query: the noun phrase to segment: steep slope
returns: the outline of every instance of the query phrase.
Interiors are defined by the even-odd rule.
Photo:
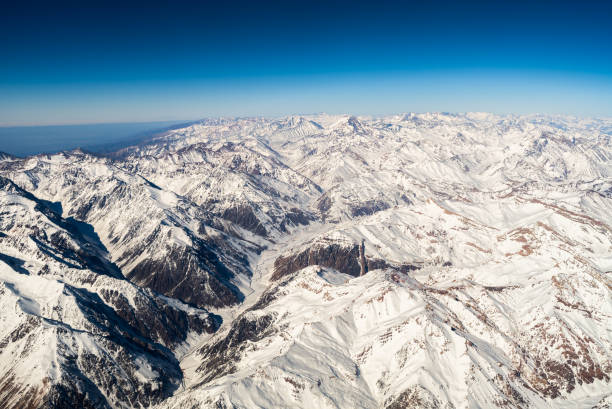
[[[211,306],[220,307],[238,303],[244,297],[240,289],[249,276],[248,257],[251,252],[257,252],[260,245],[231,237],[214,227],[223,225],[197,206],[172,192],[164,190],[140,176],[122,171],[112,161],[77,152],[67,154],[36,157],[4,164],[8,176],[21,186],[50,201],[61,203],[62,214],[87,223],[94,227],[113,260],[126,276],[136,283],[164,294],[201,307]],[[231,225],[224,228],[233,231],[238,230]]]
[[[189,335],[215,332],[220,320],[204,311],[171,303],[124,280],[119,269],[105,257],[105,249],[91,236],[85,236],[82,231],[90,232],[80,223],[62,218],[51,203],[40,200],[8,179],[0,177],[0,304],[0,403],[4,408],[47,407],[133,407],[158,402],[179,387],[182,377],[178,362],[170,350],[183,344]]]
[[[240,121],[239,133],[228,135],[221,130],[203,125],[195,126],[189,132],[201,132],[198,138],[189,133],[182,139],[173,144],[156,143],[131,153],[121,165],[131,172],[142,175],[157,185],[184,196],[213,214],[234,223],[253,234],[267,238],[274,238],[302,225],[307,224],[315,218],[308,210],[308,203],[321,194],[320,188],[310,180],[284,165],[277,154],[258,138],[250,134],[249,121],[245,125]],[[166,138],[174,138],[175,132]]]
[[[508,197],[487,208],[488,213],[477,219],[471,213],[482,205],[448,202],[453,211],[433,202],[407,209],[390,209],[361,220],[343,223],[322,238],[306,239],[304,244],[292,242],[277,260],[262,268],[273,282],[256,304],[235,319],[230,328],[217,334],[197,351],[201,363],[191,387],[170,401],[169,407],[189,407],[197,402],[205,407],[347,407],[382,408],[417,407],[591,407],[610,394],[609,384],[612,373],[612,340],[608,332],[612,314],[609,278],[597,268],[610,262],[612,234],[609,226],[538,203]],[[351,260],[356,267],[360,257],[348,243],[359,243],[364,240],[367,259],[373,267],[388,265],[383,269],[373,269],[363,276],[343,263],[337,266],[348,274],[320,266],[329,260],[313,256],[321,251],[310,252],[310,266],[278,276],[278,259],[285,261],[288,254],[302,255],[302,248],[315,249],[334,243],[346,253],[331,260]]]
[[[500,116],[482,113],[454,114],[428,113],[373,118],[326,114],[272,119],[263,118],[211,119],[159,135],[147,142],[100,158],[78,151],[20,159],[8,156],[0,158],[0,175],[5,176],[0,234],[0,262],[6,287],[0,298],[12,336],[4,335],[1,369],[22,368],[1,397],[8,403],[13,388],[44,388],[27,396],[73,396],[44,385],[73,386],[95,407],[217,408],[221,407],[448,408],[602,408],[612,404],[612,281],[612,124],[611,120],[540,116]],[[53,346],[57,361],[30,352],[18,355],[3,352],[26,347],[24,337],[16,336],[32,317],[39,317],[31,339]],[[58,363],[26,379],[24,374],[30,359]],[[69,357],[76,354],[109,357],[94,368]],[[69,329],[61,335],[47,335],[61,323]],[[52,405],[50,398],[38,398],[31,406]],[[104,383],[109,375],[118,381],[118,388]]]

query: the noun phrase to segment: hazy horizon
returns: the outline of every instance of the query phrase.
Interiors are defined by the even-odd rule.
[[[336,116],[345,116],[356,115],[351,113],[344,113],[332,114],[324,112],[271,116],[232,116],[209,117],[190,120],[172,121],[72,124],[33,125],[23,126],[0,126],[0,152],[22,157],[39,154],[50,154],[80,148],[93,153],[107,153],[144,142],[151,137],[157,134],[209,119],[226,118],[233,120],[256,118],[261,118],[273,120],[301,116],[317,120],[317,116],[325,115]],[[412,114],[419,115],[433,114],[465,116],[477,118],[479,114],[494,115],[503,118],[509,117],[524,118],[549,118],[553,121],[557,118],[569,118],[610,120],[611,118],[568,115],[554,115],[538,113],[526,114],[511,114],[484,112],[400,112],[379,115],[355,114],[359,117],[374,119]]]
[[[394,112],[469,112],[568,114],[582,116],[612,116],[612,27],[609,23],[612,3],[559,1],[519,2],[366,2],[329,1],[308,3],[234,2],[231,6],[212,2],[184,2],[179,6],[160,1],[143,3],[44,3],[6,5],[0,18],[0,49],[4,58],[0,70],[0,123],[6,126],[138,122],[224,116],[281,116],[304,112],[350,112],[356,114],[382,114]]]
[[[202,116],[195,118],[171,119],[156,119],[149,121],[126,121],[90,122],[42,123],[22,124],[0,123],[0,129],[16,128],[15,129],[28,128],[61,127],[111,125],[163,124],[187,124],[210,119],[218,119],[222,118],[235,119],[262,118],[270,119],[279,118],[277,119],[292,117],[310,117],[320,115],[330,115],[366,117],[378,118],[409,114],[444,114],[455,115],[478,114],[489,114],[504,117],[509,117],[513,116],[522,117],[536,116],[555,117],[573,117],[583,119],[601,119],[606,120],[612,118],[612,114],[608,115],[583,115],[567,112],[552,113],[542,112],[505,112],[483,111],[440,111],[431,110],[427,111],[403,111],[379,113],[357,112],[342,111],[334,112],[323,111],[317,112],[293,112],[267,115],[263,114],[225,115],[216,115]]]
[[[97,153],[114,151],[127,146],[136,144],[157,133],[177,125],[184,124],[184,121],[155,121],[151,122],[80,124],[54,125],[16,126],[0,127],[0,151],[19,157],[45,153],[53,153],[80,148]]]

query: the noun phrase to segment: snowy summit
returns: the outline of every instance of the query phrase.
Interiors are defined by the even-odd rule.
[[[0,153],[0,408],[343,408],[386,409],[413,408],[607,408],[612,402],[612,120],[565,117],[427,113],[376,117],[325,114],[282,118],[210,118],[107,155],[95,155],[79,150],[20,158]]]

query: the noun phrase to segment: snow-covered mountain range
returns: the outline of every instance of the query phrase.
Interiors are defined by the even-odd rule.
[[[206,120],[157,136],[149,142],[103,156],[76,151],[22,158],[0,155],[0,408],[383,408],[607,408],[612,400],[612,120],[563,117],[429,113],[370,118],[341,115]]]

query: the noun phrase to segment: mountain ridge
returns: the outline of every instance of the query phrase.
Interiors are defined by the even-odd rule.
[[[74,241],[120,271],[112,290],[94,289],[101,297],[97,307],[84,313],[85,322],[93,322],[96,308],[118,316],[149,342],[164,344],[175,375],[155,378],[145,374],[139,382],[176,385],[153,394],[150,402],[142,391],[123,399],[104,387],[95,373],[84,376],[96,386],[80,387],[83,403],[102,408],[93,391],[101,391],[109,407],[126,408],[153,405],[157,408],[208,407],[353,407],[375,408],[430,407],[588,408],[610,404],[612,296],[609,274],[612,270],[612,150],[610,121],[559,116],[427,113],[372,117],[322,114],[274,118],[209,119],[159,135],[145,143],[105,157],[80,151],[0,160],[0,175],[15,192],[1,191],[7,206],[20,191],[24,199],[45,204],[57,222],[49,223],[14,206],[0,214],[0,259],[4,268],[3,282],[10,284],[19,276],[42,277],[31,265],[46,265],[52,276],[79,277],[74,268],[42,254],[26,251],[23,232],[17,217],[44,232],[57,230],[79,236],[68,227],[79,223],[95,240]],[[142,294],[139,309],[122,302],[122,292]],[[16,296],[6,302],[45,305],[46,300]],[[89,279],[69,282],[90,292]],[[71,257],[52,246],[52,253],[65,262]],[[157,322],[149,310],[164,311]],[[85,266],[88,278],[100,275]]]

